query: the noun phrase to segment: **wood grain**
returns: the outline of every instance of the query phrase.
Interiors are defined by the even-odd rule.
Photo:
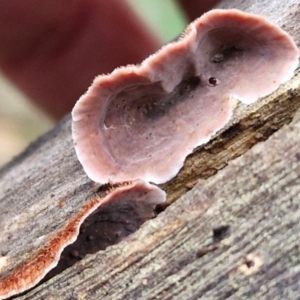
[[[300,288],[299,280],[300,272],[300,225],[299,221],[300,215],[300,152],[299,148],[300,110],[291,125],[285,126],[266,141],[255,146],[244,155],[231,162],[228,166],[207,180],[202,180],[190,191],[169,207],[155,219],[148,222],[138,231],[119,244],[86,258],[52,280],[45,286],[40,286],[28,295],[19,299],[201,299],[276,299],[298,299]],[[248,254],[256,254],[263,264],[255,271],[257,261],[249,261]],[[254,270],[254,274],[248,275],[242,267]]]

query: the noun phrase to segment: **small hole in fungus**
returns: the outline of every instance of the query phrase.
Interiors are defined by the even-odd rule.
[[[214,77],[210,77],[208,80],[209,85],[214,86],[218,85],[219,84],[219,80],[218,79]]]

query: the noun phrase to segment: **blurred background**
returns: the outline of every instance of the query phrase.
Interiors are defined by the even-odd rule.
[[[0,73],[0,167],[17,155],[39,136],[51,129],[55,123],[45,114],[38,109]],[[165,43],[174,39],[183,31],[187,24],[187,19],[183,13],[175,0],[128,0],[136,11],[141,15],[143,19],[161,38]]]

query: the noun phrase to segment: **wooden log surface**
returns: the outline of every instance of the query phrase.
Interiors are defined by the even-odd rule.
[[[268,97],[251,106],[239,105],[230,123],[208,144],[198,149],[188,157],[182,170],[172,181],[160,186],[168,193],[168,207],[154,219],[147,222],[139,230],[116,245],[87,256],[72,267],[17,299],[200,299],[250,299],[296,299],[300,296],[299,279],[299,199],[300,153],[299,149],[300,117],[296,112],[300,105],[300,75],[297,70],[294,78]],[[92,182],[87,178],[76,158],[71,138],[70,117],[66,117],[55,129],[40,139],[0,172],[0,273],[3,277],[37,252],[53,235],[64,227],[70,218],[77,215],[88,201],[99,190],[99,185]],[[264,15],[288,31],[299,46],[300,42],[300,5],[297,0],[275,1],[232,1],[226,0],[219,6],[223,8],[233,7]]]
[[[299,211],[300,191],[300,152],[299,147],[300,111],[291,124],[281,129],[265,142],[257,145],[208,180],[202,180],[190,191],[169,207],[155,219],[148,222],[138,231],[120,243],[94,255],[87,257],[49,282],[46,286],[41,286],[20,299],[228,299],[299,299],[300,291],[300,247],[299,242],[300,234]]]

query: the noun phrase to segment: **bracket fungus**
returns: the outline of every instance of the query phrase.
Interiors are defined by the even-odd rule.
[[[289,35],[277,26],[271,23],[263,17],[235,10],[220,10],[216,9],[205,14],[189,25],[180,39],[165,46],[155,54],[146,59],[138,66],[131,65],[114,70],[111,74],[97,77],[92,85],[76,104],[72,112],[73,122],[72,126],[73,138],[77,155],[86,173],[92,180],[102,183],[110,181],[115,182],[139,178],[156,183],[163,183],[174,177],[183,165],[185,158],[198,146],[205,143],[230,120],[235,105],[234,98],[248,105],[276,90],[280,84],[291,78],[298,63],[298,48]]]
[[[52,269],[58,264],[62,251],[69,245],[75,242],[79,234],[80,225],[90,216],[94,214],[99,214],[102,221],[118,223],[126,223],[131,226],[126,232],[124,228],[115,232],[112,227],[108,233],[112,235],[118,234],[118,241],[129,234],[128,230],[132,232],[138,228],[141,224],[152,217],[155,206],[164,202],[166,197],[165,192],[159,188],[146,182],[141,180],[131,182],[127,182],[113,186],[108,194],[101,192],[90,199],[83,206],[73,217],[66,221],[65,225],[54,233],[52,235],[43,246],[39,248],[21,264],[11,269],[6,267],[6,263],[0,264],[0,300],[22,292],[34,286]],[[105,248],[106,242],[98,236],[100,245],[93,244],[92,247]],[[9,255],[4,258],[8,261],[13,259]],[[122,214],[126,215],[127,221],[123,218]],[[131,218],[129,223],[127,218]],[[4,261],[2,257],[0,263]]]

